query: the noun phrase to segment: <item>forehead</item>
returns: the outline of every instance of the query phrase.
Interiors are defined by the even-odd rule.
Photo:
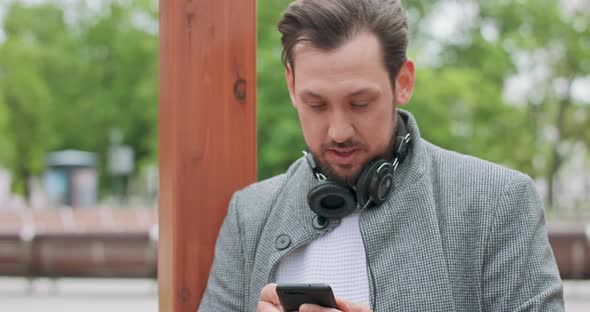
[[[315,89],[334,88],[339,86],[346,87],[361,87],[370,85],[381,88],[389,85],[389,78],[388,73],[384,65],[381,46],[377,37],[369,33],[362,33],[335,49],[327,51],[319,49],[304,41],[296,45],[293,52],[295,63],[295,89]]]

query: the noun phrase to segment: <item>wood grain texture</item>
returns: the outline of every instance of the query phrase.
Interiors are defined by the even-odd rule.
[[[215,241],[232,193],[256,180],[256,94],[256,68],[255,51],[256,45],[255,0],[160,0],[159,129],[160,194],[159,205],[159,245],[158,268],[160,311],[195,311],[205,288],[214,251]]]

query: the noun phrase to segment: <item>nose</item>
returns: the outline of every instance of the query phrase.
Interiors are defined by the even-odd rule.
[[[328,135],[334,142],[341,143],[345,142],[353,137],[354,133],[354,127],[346,117],[341,114],[337,114],[331,119]]]

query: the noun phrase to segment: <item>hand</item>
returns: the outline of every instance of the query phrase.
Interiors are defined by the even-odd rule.
[[[277,285],[276,283],[267,284],[262,290],[259,301],[257,307],[257,312],[284,312],[281,306],[276,290]]]
[[[354,303],[339,297],[336,297],[336,303],[338,307],[338,310],[329,308],[322,307],[317,305],[309,304],[305,304],[300,307],[299,312],[335,312],[339,311],[346,312],[371,312],[370,308],[364,305],[360,304],[356,304]]]
[[[335,312],[339,311],[346,312],[371,312],[368,306],[353,303],[340,297],[336,297],[336,302],[339,310],[319,306],[311,304],[305,304],[300,307],[299,312]],[[267,285],[262,289],[260,299],[258,303],[257,310],[259,312],[285,312],[281,306],[276,290],[277,284],[273,283]]]

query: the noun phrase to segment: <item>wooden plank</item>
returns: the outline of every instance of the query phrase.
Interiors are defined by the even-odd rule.
[[[205,288],[219,228],[226,213],[227,205],[233,192],[255,181],[256,177],[256,143],[255,106],[256,76],[255,53],[256,41],[255,18],[255,0],[160,0],[160,38],[159,149],[160,174],[159,225],[159,245],[158,268],[160,311],[195,311]]]

